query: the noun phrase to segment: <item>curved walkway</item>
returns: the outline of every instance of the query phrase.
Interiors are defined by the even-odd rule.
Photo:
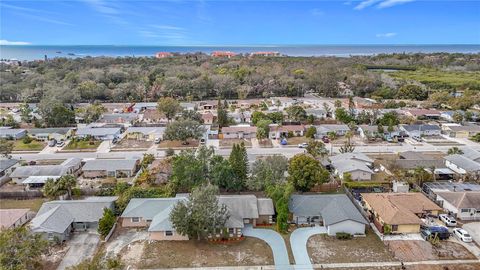
[[[250,225],[246,225],[243,230],[243,235],[246,236],[258,238],[264,241],[271,247],[273,254],[275,266],[276,269],[292,269],[290,263],[288,254],[284,239],[280,234],[273,230],[267,229],[255,229]]]
[[[313,269],[312,265],[307,249],[307,243],[309,238],[314,235],[319,234],[327,234],[326,227],[316,226],[312,227],[299,228],[293,231],[290,237],[290,243],[296,265],[295,266],[296,269]]]

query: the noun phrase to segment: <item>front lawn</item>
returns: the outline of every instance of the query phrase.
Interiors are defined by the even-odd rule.
[[[307,245],[308,253],[315,264],[323,263],[338,263],[361,262],[372,262],[395,261],[393,254],[391,254],[376,234],[369,228],[367,231],[366,237],[360,237],[347,240],[339,240],[335,237],[329,236],[325,234],[312,236],[308,241]]]
[[[2,199],[0,202],[0,209],[17,209],[26,208],[36,212],[37,211],[39,210],[41,206],[45,201],[44,199],[34,199],[22,200],[6,199]]]
[[[228,148],[233,147],[234,144],[240,144],[243,142],[245,146],[246,147],[250,147],[252,146],[251,139],[221,139],[219,142],[220,147]]]
[[[32,140],[30,143],[26,144],[22,141],[24,140],[17,140],[15,141],[14,142],[14,147],[13,151],[41,151],[46,145],[46,143],[38,141]]]
[[[287,145],[297,145],[303,143],[308,143],[311,139],[304,136],[300,137],[295,137],[287,138]]]
[[[77,140],[72,140],[68,145],[63,148],[65,150],[73,150],[92,149],[96,149],[101,143],[101,141],[95,141]]]
[[[120,142],[116,143],[112,149],[129,149],[127,148],[136,149],[141,149],[150,148],[153,144],[153,142],[151,141],[147,141],[131,139],[123,138]]]
[[[169,241],[137,242],[132,244],[120,252],[123,261],[139,269],[189,267],[240,266],[273,265],[273,255],[271,249],[266,243],[259,239],[247,237],[243,241],[233,242],[226,244],[212,243],[204,241],[188,240],[190,241]]]
[[[258,143],[261,148],[272,148],[273,146],[273,145],[270,139],[266,139],[262,140],[259,140]]]

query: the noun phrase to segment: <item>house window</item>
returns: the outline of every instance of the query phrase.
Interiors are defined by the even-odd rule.
[[[392,231],[398,231],[398,225],[392,225]]]
[[[470,209],[466,208],[468,209],[461,209],[462,214],[463,213],[467,213],[470,212]]]
[[[131,220],[133,223],[137,223],[140,222],[140,218],[138,217],[132,217]]]
[[[228,228],[228,233],[230,234],[234,234],[234,228]]]
[[[173,231],[165,231],[165,236],[173,236]]]

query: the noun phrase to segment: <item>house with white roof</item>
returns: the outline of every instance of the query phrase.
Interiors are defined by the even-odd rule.
[[[163,140],[166,127],[128,127],[125,133],[127,138],[130,139],[140,140],[153,141],[158,138],[162,140]]]
[[[86,127],[84,128],[80,128],[75,132],[76,137],[81,138],[86,138],[91,137],[97,140],[111,140],[119,138],[119,137],[121,133],[121,129],[116,127],[106,127],[108,128],[100,127]]]
[[[0,138],[6,139],[10,139],[15,140],[23,138],[27,133],[25,129],[15,129],[8,127],[0,127]]]
[[[62,176],[69,174],[73,175],[77,175],[82,164],[81,159],[77,158],[70,158],[58,165],[34,165],[22,166],[16,167],[14,171],[10,175],[10,177],[14,183],[27,185],[27,188],[41,188],[45,183],[47,179],[57,179]]]
[[[94,160],[87,160],[82,168],[83,173],[83,177],[88,178],[121,177],[133,177],[138,168],[139,163],[139,159],[96,159]]]
[[[346,173],[350,174],[352,180],[359,181],[369,181],[374,173],[372,169],[373,160],[362,153],[346,153],[337,155],[330,157],[331,165],[334,169],[334,173],[341,179],[343,179]]]
[[[316,138],[321,138],[331,133],[335,133],[338,136],[344,136],[351,129],[347,126],[349,125],[341,124],[324,124],[320,125],[315,125],[316,131]]]
[[[474,161],[462,155],[458,154],[453,154],[455,155],[449,155],[445,157],[444,158],[446,167],[457,173],[461,175],[470,174],[476,175],[480,175],[480,163]]]

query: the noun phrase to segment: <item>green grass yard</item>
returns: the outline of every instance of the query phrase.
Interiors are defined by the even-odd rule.
[[[81,140],[83,141],[71,141],[68,145],[64,147],[64,150],[68,150],[87,149],[96,149],[101,143],[101,141],[92,141],[94,142],[89,141],[85,141]]]
[[[13,151],[40,151],[47,145],[43,142],[35,141],[34,140],[32,141],[28,144],[23,143],[23,141],[21,140],[18,140],[14,141],[14,147]]]
[[[434,89],[439,89],[456,88],[461,87],[468,84],[480,86],[480,72],[470,72],[446,71],[434,69],[429,69],[424,68],[413,71],[400,71],[392,72],[388,73],[391,77],[399,79],[408,80],[414,80],[422,83]]]
[[[41,206],[46,200],[42,199],[34,199],[22,200],[6,199],[2,199],[0,202],[0,209],[11,209],[22,208],[26,208],[30,209],[35,212],[39,210]]]

